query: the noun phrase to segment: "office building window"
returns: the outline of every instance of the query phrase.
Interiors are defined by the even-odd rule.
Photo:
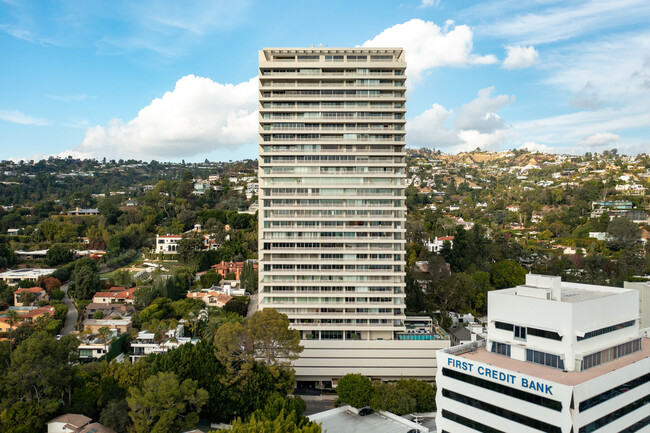
[[[582,337],[578,336],[577,339],[579,341],[586,339],[591,338],[618,330],[633,326],[634,326],[635,322],[636,321],[632,320],[615,325],[588,332]]]
[[[514,327],[512,324],[504,323],[505,322],[496,321],[495,323],[495,327],[498,329],[506,330],[509,331],[513,331]]]
[[[515,326],[514,329],[514,337],[517,339],[525,340],[526,338],[526,327]]]
[[[478,431],[485,433],[504,433],[503,431],[493,428],[481,423],[464,417],[456,414],[447,410],[443,410],[442,413],[443,418],[445,418],[457,423]]]
[[[547,423],[492,404],[467,396],[461,394],[447,389],[443,389],[441,394],[445,397],[453,400],[492,414],[529,427],[535,429],[540,430],[546,433],[561,433],[561,429],[558,427]]]
[[[582,371],[601,364],[635,352],[641,350],[641,338],[633,341],[626,343],[598,352],[585,356],[582,362]]]
[[[513,388],[494,382],[483,379],[453,370],[447,368],[443,368],[443,375],[463,382],[515,398],[522,400],[557,411],[562,411],[562,403],[558,401],[527,392],[519,389]]]
[[[510,357],[511,355],[511,346],[508,344],[506,344],[498,342],[492,342],[491,352],[496,353],[506,356]]]
[[[643,408],[650,402],[650,393],[632,403],[608,414],[580,428],[578,433],[590,433],[601,428],[606,425],[638,409]]]
[[[650,373],[647,374],[619,385],[602,393],[580,402],[579,407],[580,412],[584,411],[610,399],[614,398],[632,389],[650,382]]]
[[[526,361],[533,362],[539,364],[561,369],[564,369],[564,365],[563,361],[559,356],[543,352],[533,350],[529,349],[526,349]]]

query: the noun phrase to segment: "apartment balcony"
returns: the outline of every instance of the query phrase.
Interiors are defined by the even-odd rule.
[[[377,76],[390,77],[394,77],[405,80],[406,76],[403,71],[401,75],[396,75],[394,71],[368,71],[367,73],[349,72],[344,70],[334,71],[321,70],[316,73],[312,72],[308,73],[302,72],[288,72],[268,71],[260,73],[260,80],[264,80],[267,77],[294,77],[307,79],[311,79],[322,76],[331,77],[350,77],[361,78]]]

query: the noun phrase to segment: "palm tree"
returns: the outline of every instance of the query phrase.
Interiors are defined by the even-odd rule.
[[[14,325],[20,322],[20,319],[17,312],[14,310],[10,310],[7,314],[7,323],[9,324],[9,328],[10,352],[11,353],[13,345],[13,337]]]
[[[111,329],[107,326],[103,326],[98,329],[98,332],[99,340],[104,343],[104,355],[106,360],[108,361],[107,344],[112,334]]]

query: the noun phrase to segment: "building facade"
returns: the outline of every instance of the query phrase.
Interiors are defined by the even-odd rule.
[[[637,290],[561,282],[559,277],[528,275],[524,285],[488,293],[488,339],[439,351],[436,381],[438,389],[436,400],[438,409],[436,423],[440,432],[544,432],[555,433],[626,432],[649,431],[650,423],[650,343],[639,331],[639,299]]]
[[[304,340],[393,340],[397,332],[404,331],[405,203],[405,58],[403,49],[359,48],[342,49],[328,48],[272,48],[259,51],[259,308],[273,308],[288,315],[292,327],[299,330]]]

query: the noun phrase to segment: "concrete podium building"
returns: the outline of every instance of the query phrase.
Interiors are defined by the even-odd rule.
[[[295,365],[298,379],[331,380],[347,372],[360,372],[381,377],[385,374],[398,377],[407,370],[395,368],[404,361],[408,367],[408,347],[417,347],[419,342],[397,341],[397,334],[405,330],[405,146],[405,52],[398,48],[267,48],[259,53],[259,308],[273,308],[288,316],[292,327],[300,331],[306,349]],[[419,353],[419,362],[411,361],[415,372],[425,370],[431,379],[436,368]],[[430,349],[426,357],[429,361],[444,343],[425,342],[419,345]],[[394,360],[395,352],[400,352],[404,359]]]
[[[639,329],[639,295],[636,290],[561,282],[559,277],[527,275],[525,285],[488,293],[488,337],[486,342],[471,343],[439,351],[437,355],[439,368],[436,376],[438,413],[436,423],[440,432],[548,432],[552,433],[631,432],[650,431],[650,342],[641,336]]]

